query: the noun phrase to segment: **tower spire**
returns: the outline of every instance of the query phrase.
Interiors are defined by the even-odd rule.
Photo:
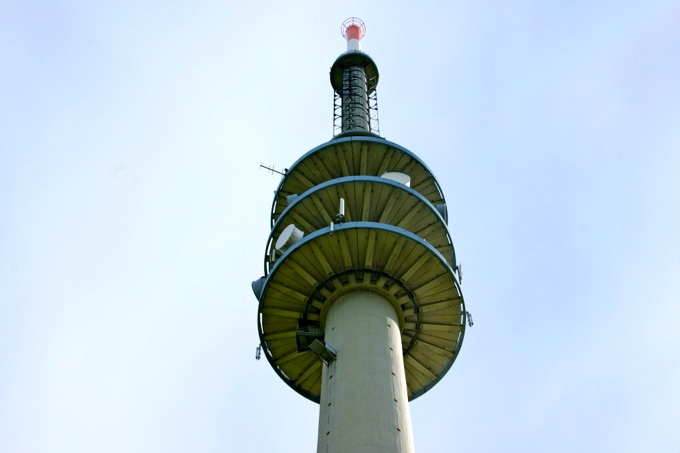
[[[366,30],[365,24],[359,19],[355,17],[351,17],[344,21],[341,27],[341,35],[347,39],[347,51],[361,51],[361,40],[365,34]]]
[[[376,87],[378,83],[379,73],[376,65],[369,55],[361,51],[361,41],[366,31],[365,25],[359,18],[351,17],[344,21],[341,27],[341,34],[347,41],[347,51],[339,56],[331,68],[330,77],[334,92],[334,123],[335,135],[343,134],[354,135],[365,133],[379,134]]]

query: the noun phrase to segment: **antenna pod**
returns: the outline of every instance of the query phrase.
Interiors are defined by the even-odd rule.
[[[341,26],[341,35],[347,39],[347,51],[361,51],[361,40],[365,34],[366,30],[364,22],[355,17],[350,17],[343,22]]]

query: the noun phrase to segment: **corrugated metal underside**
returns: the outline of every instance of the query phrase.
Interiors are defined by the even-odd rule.
[[[292,223],[306,234],[311,233],[327,226],[335,219],[340,198],[345,199],[345,221],[363,221],[378,222],[396,226],[416,234],[433,246],[448,260],[452,267],[456,265],[452,242],[445,221],[433,206],[418,192],[404,185],[385,178],[361,176],[339,178],[319,185],[305,192],[280,215],[272,231],[266,253],[269,257],[275,253],[273,246],[284,228]]]
[[[348,222],[337,227],[332,235],[327,227],[310,234],[292,246],[275,265],[267,279],[260,300],[260,334],[268,360],[283,379],[298,392],[318,403],[321,383],[321,362],[313,352],[297,352],[296,333],[299,319],[321,320],[330,300],[351,289],[369,289],[380,293],[392,301],[403,321],[402,336],[409,399],[417,397],[436,384],[451,366],[461,345],[464,331],[464,303],[457,281],[447,261],[432,245],[413,234],[400,228],[373,222]]]
[[[284,177],[276,193],[272,213],[272,226],[288,205],[287,196],[302,193],[326,181],[347,176],[380,176],[386,172],[403,172],[411,177],[411,188],[418,192],[433,205],[443,203],[443,197],[439,185],[428,168],[417,156],[401,146],[377,137],[358,136],[332,140],[312,150],[306,154],[292,166]]]

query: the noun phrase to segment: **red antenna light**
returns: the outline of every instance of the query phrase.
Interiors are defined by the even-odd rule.
[[[341,26],[341,35],[347,39],[347,51],[357,51],[361,50],[360,42],[364,35],[365,35],[366,29],[364,22],[360,19],[355,17],[350,17],[343,22]]]

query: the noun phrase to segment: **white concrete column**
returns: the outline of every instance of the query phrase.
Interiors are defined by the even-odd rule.
[[[333,303],[327,315],[325,325],[325,341],[337,351],[337,359],[329,366],[323,366],[317,453],[357,453],[366,452],[377,453],[414,452],[400,332],[398,320],[394,307],[381,295],[368,291],[360,290],[343,295]]]

